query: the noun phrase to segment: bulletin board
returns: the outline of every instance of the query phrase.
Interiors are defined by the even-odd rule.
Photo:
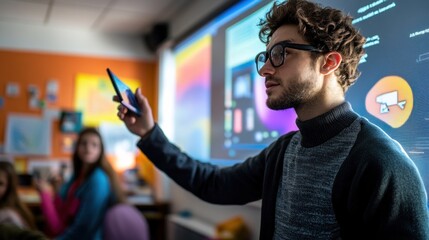
[[[55,53],[30,52],[0,49],[0,71],[1,75],[0,88],[0,155],[7,155],[14,159],[16,165],[22,166],[21,170],[25,168],[26,161],[30,159],[47,160],[70,159],[76,133],[62,133],[60,126],[60,116],[62,111],[77,111],[80,105],[84,105],[83,109],[86,123],[93,125],[97,124],[99,119],[117,121],[116,110],[117,105],[112,101],[113,89],[110,84],[106,71],[107,67],[114,69],[118,76],[133,88],[143,85],[142,91],[151,103],[155,115],[157,106],[157,62],[138,59],[120,59],[84,56],[66,55]],[[19,138],[8,141],[8,135],[13,135],[12,131],[31,134],[26,146],[21,144]],[[93,107],[76,102],[76,95],[81,99],[86,99],[87,103],[96,103]],[[37,146],[37,140],[43,143]],[[21,138],[26,138],[24,133]],[[25,116],[22,120],[20,116]]]

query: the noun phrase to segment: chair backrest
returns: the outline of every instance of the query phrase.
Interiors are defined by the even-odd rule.
[[[142,215],[134,206],[127,204],[118,204],[111,207],[107,212],[104,219],[103,232],[103,239],[108,240],[149,240],[150,238],[149,230],[147,222],[143,215]]]

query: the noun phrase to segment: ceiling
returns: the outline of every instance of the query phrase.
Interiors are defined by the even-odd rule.
[[[56,28],[81,30],[86,31],[96,31],[100,32],[135,35],[139,35],[150,32],[153,25],[160,22],[167,22],[193,0],[0,0],[0,23],[26,24],[32,26],[40,26]]]

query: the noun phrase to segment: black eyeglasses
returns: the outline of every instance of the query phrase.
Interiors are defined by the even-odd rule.
[[[319,52],[319,53],[323,52],[322,50],[318,49],[311,45],[292,43],[289,41],[284,41],[277,43],[273,46],[268,51],[264,51],[257,54],[255,60],[257,70],[260,75],[261,75],[260,71],[263,66],[266,62],[269,59],[273,67],[279,67],[284,64],[285,53],[284,49],[289,48],[307,51],[314,52]]]

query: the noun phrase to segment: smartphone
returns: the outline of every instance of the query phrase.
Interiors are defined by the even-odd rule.
[[[113,86],[121,104],[138,116],[141,116],[141,112],[136,98],[134,94],[130,88],[124,83],[108,68],[107,67],[107,72],[111,80]]]

